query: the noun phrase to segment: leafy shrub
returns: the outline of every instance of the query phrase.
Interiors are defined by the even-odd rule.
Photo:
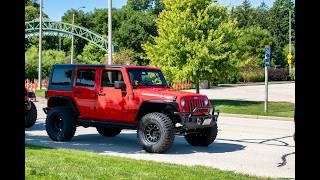
[[[240,76],[239,81],[242,82],[260,82],[264,81],[264,70],[262,68],[258,68],[256,69],[244,69],[240,70],[239,75]]]
[[[239,79],[240,82],[263,82],[264,80],[264,68],[256,68],[254,69],[248,68],[244,69],[241,69],[239,73],[240,78]],[[284,81],[289,80],[290,77],[294,79],[294,68],[291,75],[289,75],[289,70],[286,68],[276,68],[278,69],[273,68],[269,68],[268,72],[269,80],[270,81]]]
[[[276,69],[272,68],[269,68],[268,74],[269,78],[269,81],[285,81],[289,79],[289,70],[286,68],[280,68]]]

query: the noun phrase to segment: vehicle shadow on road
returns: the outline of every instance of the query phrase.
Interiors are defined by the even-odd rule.
[[[34,125],[30,128],[25,128],[26,131],[32,131],[45,130],[45,123],[40,121],[41,122],[37,121],[39,120],[37,119]]]
[[[289,135],[287,136],[283,136],[274,138],[260,139],[252,138],[254,139],[240,139],[236,140],[230,139],[220,139],[220,140],[236,142],[247,143],[261,144],[275,146],[281,146],[292,147],[296,147],[290,143],[286,142],[285,139],[290,138],[294,139],[293,138],[293,135]]]
[[[46,134],[44,130],[44,123],[36,123],[32,129],[27,129],[25,143],[29,144],[52,147],[59,148],[65,148],[81,150],[90,151],[101,153],[120,153],[133,154],[146,153],[139,145],[137,140],[136,131],[125,131],[121,133],[115,137],[103,137],[97,133],[85,134],[79,130],[74,137],[70,141],[66,142],[56,142],[51,140]],[[207,147],[194,147],[188,144],[184,138],[180,136],[176,136],[174,142],[172,146],[165,154],[181,154],[204,153],[223,153],[237,151],[241,150],[245,148],[245,146],[239,144],[229,143],[224,143],[216,141]],[[32,130],[43,130],[45,134],[39,135],[32,135]]]

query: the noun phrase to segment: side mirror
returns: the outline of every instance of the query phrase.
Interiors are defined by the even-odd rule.
[[[115,81],[114,84],[115,89],[121,89],[122,91],[126,91],[126,83],[125,85],[124,81]]]

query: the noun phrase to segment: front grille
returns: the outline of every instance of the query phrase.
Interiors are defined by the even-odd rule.
[[[205,106],[204,101],[204,99],[198,97],[198,98],[191,97],[191,98],[186,99],[185,112],[191,112],[197,107],[201,106]],[[201,110],[198,110],[197,112],[202,114],[204,113],[208,113],[209,111],[205,109]]]
[[[198,98],[199,99],[190,98],[192,99],[187,100],[186,103],[186,107],[188,108],[185,110],[190,112],[193,111],[196,107],[200,106],[204,106],[204,102],[203,100]]]

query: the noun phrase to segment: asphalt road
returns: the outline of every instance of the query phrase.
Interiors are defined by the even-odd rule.
[[[136,135],[136,131],[130,130],[123,130],[118,136],[111,138],[103,137],[98,134],[95,128],[85,128],[79,127],[74,137],[69,142],[53,142],[47,135],[45,129],[45,115],[40,109],[46,105],[39,101],[36,105],[38,109],[38,119],[35,125],[31,128],[25,129],[25,143],[30,144],[61,148],[66,148],[97,152],[101,154],[119,156],[132,158],[187,165],[201,165],[208,166],[224,170],[229,170],[253,175],[262,176],[288,178],[295,178],[295,144],[292,137],[294,130],[294,123],[291,121],[285,121],[254,119],[231,117],[225,117],[221,116],[218,121],[218,136],[215,142],[208,147],[194,147],[190,145],[185,141],[184,137],[176,136],[174,143],[170,150],[164,154],[153,154],[147,153],[138,146]]]
[[[203,94],[207,95],[210,99],[225,99],[236,100],[259,101],[264,101],[265,99],[265,85],[247,85],[245,86],[223,87],[216,87],[209,89],[200,89],[200,93]],[[295,101],[295,83],[289,83],[273,84],[269,84],[268,87],[268,100],[270,101],[281,102],[290,102],[294,103]],[[191,92],[195,92],[195,88],[191,90],[186,90]]]

